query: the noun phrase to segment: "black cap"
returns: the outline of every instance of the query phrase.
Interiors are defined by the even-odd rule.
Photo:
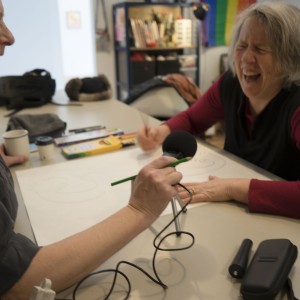
[[[49,145],[53,143],[53,138],[49,136],[40,136],[36,138],[35,143],[37,145]]]

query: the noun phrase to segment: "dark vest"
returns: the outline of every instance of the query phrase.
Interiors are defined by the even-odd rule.
[[[300,180],[300,153],[291,137],[291,120],[294,112],[300,105],[300,87],[294,86],[288,90],[282,90],[267,106],[257,117],[254,123],[250,138],[246,126],[245,113],[246,97],[242,90],[237,77],[233,77],[232,72],[227,72],[223,77],[220,83],[220,94],[225,116],[225,131],[226,135],[224,149],[270,172],[287,180]]]

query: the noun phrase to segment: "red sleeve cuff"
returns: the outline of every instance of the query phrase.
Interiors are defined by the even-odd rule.
[[[252,179],[250,183],[248,199],[249,212],[257,212],[273,214],[295,218],[300,218],[300,181],[295,181],[291,182],[287,181],[272,181]]]

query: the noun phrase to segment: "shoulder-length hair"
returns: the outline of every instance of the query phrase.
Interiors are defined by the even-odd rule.
[[[235,75],[234,55],[235,47],[238,41],[242,27],[246,20],[253,17],[264,26],[267,38],[268,37],[270,46],[273,52],[274,57],[277,62],[277,66],[282,73],[284,80],[284,87],[289,87],[293,84],[300,85],[300,9],[292,5],[276,2],[266,2],[262,3],[254,4],[240,13],[233,31],[231,43],[229,47],[228,60],[229,58],[229,67]]]

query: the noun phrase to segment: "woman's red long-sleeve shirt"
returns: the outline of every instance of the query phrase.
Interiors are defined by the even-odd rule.
[[[296,218],[300,218],[300,181],[273,181],[252,179],[250,183],[250,187],[248,195],[248,203],[249,211],[267,213],[291,217]],[[178,130],[185,130],[197,135],[204,132],[217,122],[224,119],[224,110],[221,99],[220,92],[220,84],[223,77],[220,77],[210,88],[195,104],[185,111],[168,120],[165,124],[169,126],[171,131]],[[299,152],[299,160],[300,158],[300,105],[295,111],[291,119],[291,138]],[[244,113],[245,121],[249,131],[252,126],[254,119],[251,115],[250,110],[246,108]],[[284,160],[284,156],[280,159]],[[299,179],[300,177],[300,169],[299,171]]]

